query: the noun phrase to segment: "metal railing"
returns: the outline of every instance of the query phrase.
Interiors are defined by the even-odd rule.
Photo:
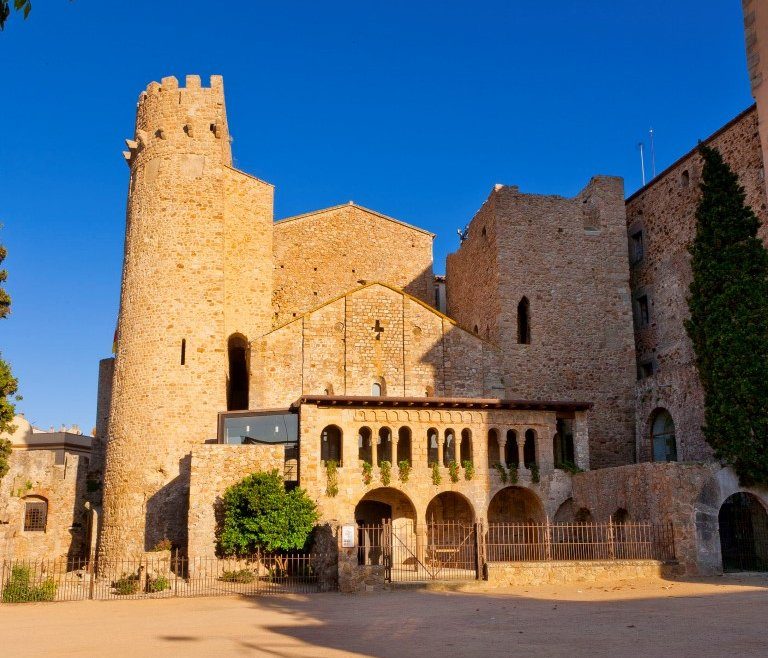
[[[665,561],[675,560],[674,534],[672,524],[634,523],[617,524],[608,522],[604,523],[563,524],[511,524],[497,523],[489,524],[485,544],[485,558],[487,562],[538,561],[560,560],[564,561],[638,559],[649,559]]]
[[[35,601],[53,601],[127,599],[233,595],[254,595],[288,593],[308,593],[335,589],[336,554],[304,553],[277,554],[271,553],[257,553],[246,557],[226,559],[211,557],[189,558],[168,554],[134,560],[98,561],[83,559],[58,559],[33,561],[5,560],[0,563],[0,601],[7,603]]]

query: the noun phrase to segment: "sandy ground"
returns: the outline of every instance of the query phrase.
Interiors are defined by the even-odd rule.
[[[0,606],[0,654],[3,658],[40,656],[157,657],[266,656],[271,657],[362,656],[385,657],[422,656],[456,657],[475,656],[628,656],[768,656],[768,578],[741,576],[689,582],[659,580],[610,584],[512,589],[464,588],[460,591],[402,591],[357,595],[325,594],[281,596],[175,599],[135,601],[94,601]]]

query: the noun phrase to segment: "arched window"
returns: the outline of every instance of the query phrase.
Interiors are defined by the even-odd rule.
[[[392,463],[392,456],[393,452],[392,447],[392,432],[390,428],[386,427],[381,427],[378,434],[377,455],[377,464],[379,467],[384,460]]]
[[[427,445],[428,467],[438,463],[439,457],[439,435],[438,430],[434,428],[430,428],[427,432],[427,439],[428,447]]]
[[[505,462],[507,466],[517,468],[520,462],[517,440],[517,432],[511,429],[507,431],[507,439],[505,449]]]
[[[536,447],[535,443],[536,437],[534,429],[529,429],[525,431],[524,454],[523,456],[524,460],[524,464],[526,468],[530,468],[530,466],[537,463],[536,456]]]
[[[666,462],[677,461],[677,452],[674,422],[669,412],[663,409],[659,409],[654,414],[652,424],[652,439],[653,461],[658,462]]]
[[[342,432],[340,428],[334,425],[330,425],[323,429],[321,435],[321,459],[323,462],[336,461],[339,466],[342,464]]]
[[[517,310],[517,321],[518,343],[523,344],[530,344],[531,340],[530,317],[530,305],[528,299],[524,296],[519,302]]]
[[[454,461],[456,461],[456,439],[454,430],[449,428],[445,430],[443,448],[443,465],[447,467]]]
[[[458,460],[460,464],[464,464],[464,462],[473,462],[472,452],[471,431],[465,428],[461,433],[461,440],[459,454],[460,459]]]
[[[565,465],[575,465],[575,458],[573,432],[573,425],[571,419],[558,419],[556,424],[557,430],[553,438],[554,467],[561,468]]]
[[[397,454],[397,462],[398,464],[403,461],[407,461],[411,465],[411,429],[403,425],[398,431]]]
[[[46,530],[47,522],[48,502],[44,498],[38,497],[26,497],[25,502],[24,532],[43,532]]]
[[[382,387],[380,383],[375,381],[372,385],[371,395],[375,397],[378,397],[382,395]]]
[[[361,427],[358,433],[358,460],[372,464],[372,445],[371,441],[372,437],[372,430],[368,427]]]
[[[501,458],[498,439],[498,432],[495,428],[488,431],[488,441],[487,445],[488,463],[489,468],[493,468],[496,464],[501,462]]]
[[[232,334],[228,340],[228,351],[229,371],[227,381],[227,410],[247,410],[249,406],[249,366],[248,362],[249,354],[247,338],[240,334]]]

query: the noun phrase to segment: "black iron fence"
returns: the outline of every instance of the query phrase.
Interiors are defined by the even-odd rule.
[[[0,563],[0,601],[7,603],[35,601],[54,601],[159,598],[238,594],[246,596],[287,593],[309,593],[337,588],[336,575],[337,555],[292,553],[287,554],[257,553],[244,558],[220,559],[213,557],[188,558],[168,553],[134,560],[105,561],[61,559],[31,561],[7,560]]]
[[[615,560],[627,560],[648,559],[666,561],[675,560],[674,534],[672,524],[634,523],[615,524],[608,522],[604,523],[563,524],[489,524],[485,546],[485,559],[489,562],[562,560],[566,561]]]
[[[670,561],[675,559],[673,525],[648,523],[526,524],[491,523],[486,527],[478,523],[430,523],[418,528],[411,520],[397,522],[358,527],[358,561],[359,565],[384,567],[389,581],[462,580],[482,577],[483,563],[555,561],[650,560]]]

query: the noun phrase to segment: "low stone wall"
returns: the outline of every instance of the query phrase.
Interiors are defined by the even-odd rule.
[[[339,590],[343,593],[353,593],[389,589],[389,585],[386,580],[386,570],[385,566],[358,565],[357,548],[340,548],[339,552],[338,575]]]
[[[601,583],[632,579],[656,578],[666,573],[667,566],[656,560],[629,560],[625,561],[613,560],[611,561],[586,561],[516,562],[490,563],[486,564],[488,584],[499,586],[524,586],[547,585],[582,582],[589,583]]]

